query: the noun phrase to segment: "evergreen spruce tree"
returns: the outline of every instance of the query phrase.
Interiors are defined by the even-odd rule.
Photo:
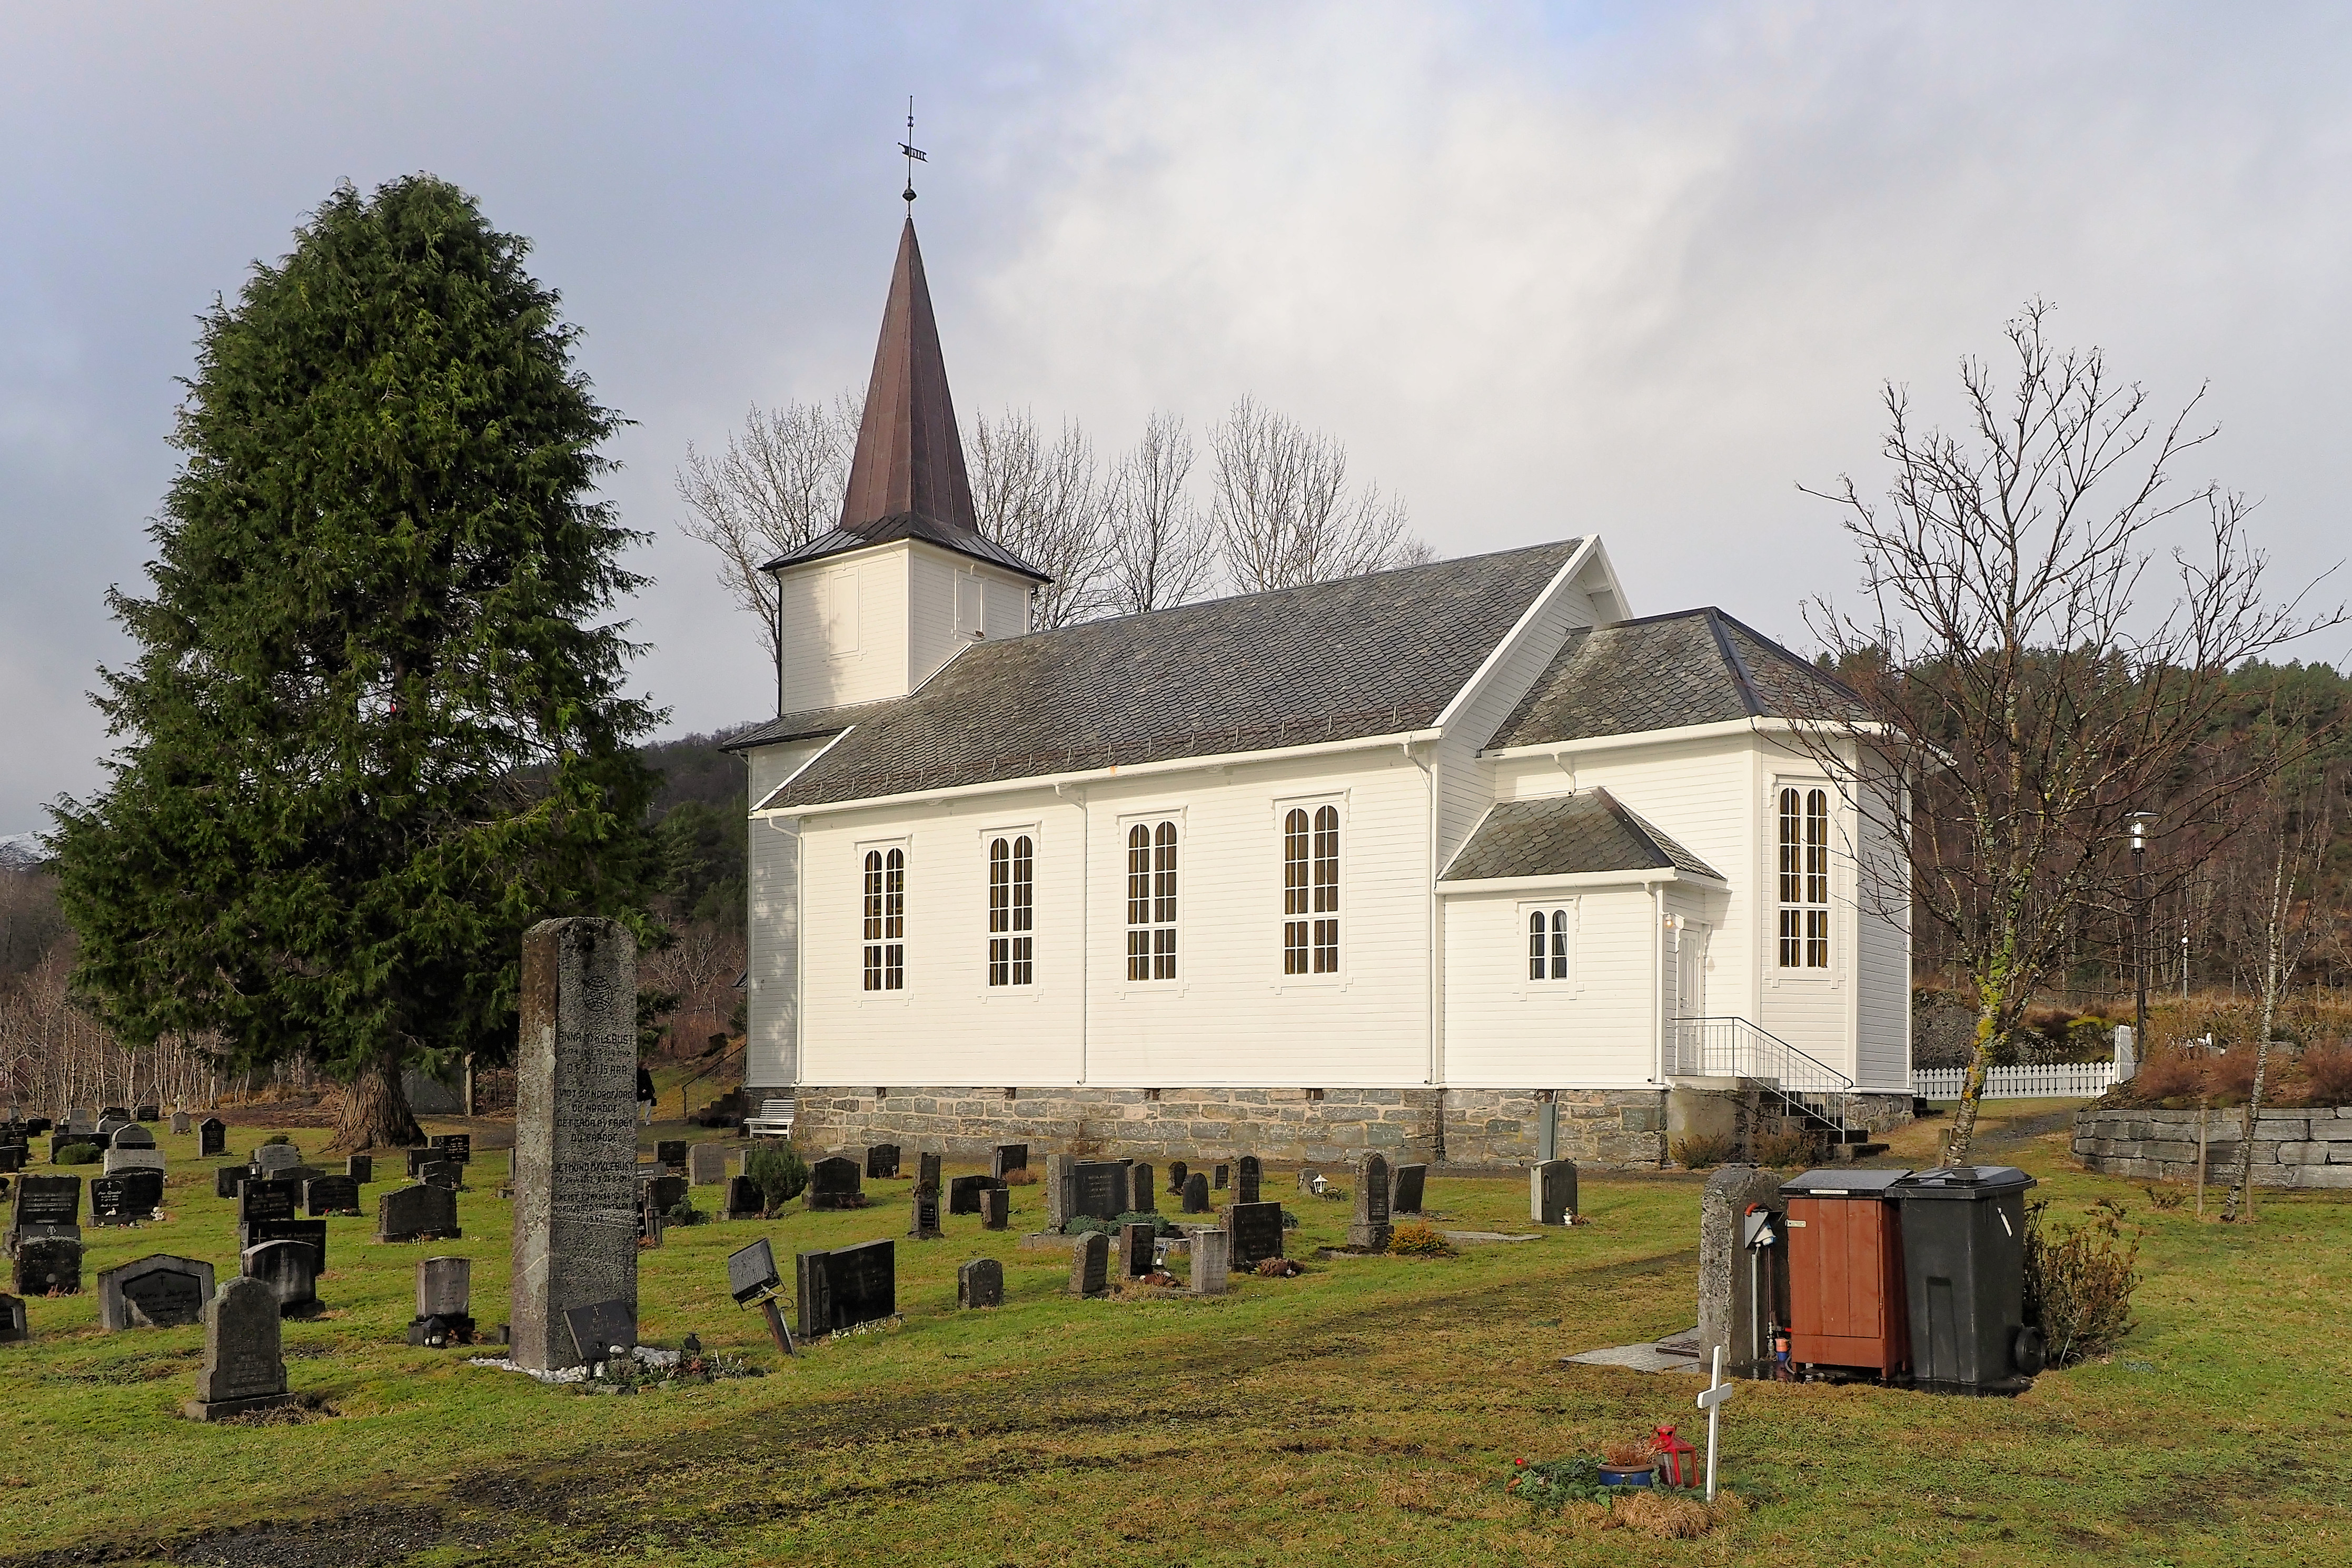
[[[509,1049],[516,1021],[520,935],[537,920],[577,913],[616,917],[651,936],[643,900],[656,868],[644,821],[654,782],[631,747],[661,716],[622,690],[629,643],[609,610],[643,582],[619,564],[633,534],[593,496],[603,441],[624,421],[593,397],[553,293],[524,271],[527,241],[492,229],[468,195],[420,174],[329,197],[277,266],[257,264],[236,303],[208,312],[174,440],[186,457],[153,523],[152,596],[109,595],[140,651],[129,668],[102,670],[99,703],[120,742],[100,795],[57,804],[61,900],[79,935],[77,985],[127,1042],[174,1036],[212,1042],[239,1069],[303,1056],[345,1084],[336,1148],[416,1142],[402,1069],[447,1070],[463,1053]]]

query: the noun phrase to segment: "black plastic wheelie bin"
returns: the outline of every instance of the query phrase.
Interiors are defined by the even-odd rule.
[[[1916,1172],[1893,1185],[1899,1206],[1915,1387],[1965,1394],[2012,1394],[2022,1390],[2044,1364],[2042,1335],[2023,1321],[2024,1194],[2036,1182],[2020,1169],[2000,1166],[1958,1166]]]

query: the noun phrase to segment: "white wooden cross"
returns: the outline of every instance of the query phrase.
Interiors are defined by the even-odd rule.
[[[1708,1418],[1706,1498],[1710,1504],[1715,1500],[1717,1490],[1716,1467],[1720,1406],[1733,1396],[1737,1387],[1725,1382],[1723,1376],[1724,1346],[1717,1344],[1714,1350],[1712,1379],[1709,1388],[1696,1397],[1696,1406],[1706,1413]]]

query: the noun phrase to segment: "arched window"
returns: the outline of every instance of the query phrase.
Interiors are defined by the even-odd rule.
[[[1128,838],[1128,977],[1130,982],[1172,980],[1177,977],[1177,901],[1178,828],[1173,821],[1132,825]]]
[[[1779,964],[1780,968],[1826,970],[1831,966],[1830,931],[1829,810],[1827,791],[1817,788],[1806,791],[1788,786],[1779,795]]]
[[[1311,818],[1304,808],[1293,808],[1286,814],[1284,824],[1284,966],[1286,974],[1338,973],[1339,965],[1339,821],[1337,807],[1327,805],[1317,808]]]
[[[1533,981],[1566,981],[1569,977],[1570,935],[1570,912],[1565,908],[1530,911],[1528,921],[1528,978]]]
[[[989,850],[990,931],[988,984],[992,986],[1025,986],[1034,982],[1034,842],[1027,835],[992,839]]]
[[[869,849],[863,860],[863,986],[866,991],[897,991],[905,986],[905,851],[895,847],[886,851]]]

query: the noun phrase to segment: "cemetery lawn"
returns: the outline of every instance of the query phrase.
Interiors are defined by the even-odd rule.
[[[0,1347],[0,1564],[70,1563],[1117,1564],[1921,1563],[2344,1563],[2352,1553],[2352,1202],[2325,1195],[2267,1196],[2259,1227],[2234,1231],[2152,1206],[2137,1186],[2067,1167],[2064,1101],[1990,1106],[1979,1158],[2025,1165],[2060,1217],[2113,1197],[2145,1231],[2137,1330],[2109,1357],[2044,1377],[2022,1398],[1970,1400],[1853,1386],[1745,1384],[1726,1409],[1724,1478],[1752,1511],[1709,1539],[1669,1542],[1531,1509],[1503,1491],[1514,1462],[1580,1455],[1670,1420],[1704,1444],[1694,1377],[1560,1364],[1563,1353],[1657,1338],[1692,1322],[1699,1176],[1586,1177],[1587,1226],[1431,1260],[1311,1258],[1343,1235],[1349,1205],[1295,1195],[1287,1171],[1268,1171],[1266,1192],[1301,1212],[1292,1250],[1311,1271],[1287,1281],[1240,1278],[1230,1299],[1077,1302],[1065,1296],[1066,1254],[1017,1247],[1044,1209],[1038,1186],[1016,1187],[1011,1236],[949,1216],[947,1241],[898,1246],[898,1325],[825,1342],[787,1364],[724,1292],[725,1254],[763,1234],[779,1252],[904,1235],[908,1181],[869,1182],[870,1209],[682,1228],[640,1259],[645,1337],[672,1346],[687,1332],[767,1368],[767,1376],[623,1397],[583,1395],[404,1344],[415,1262],[430,1252],[474,1258],[475,1315],[504,1320],[509,1208],[494,1195],[504,1154],[478,1152],[457,1243],[374,1246],[372,1220],[331,1220],[325,1317],[286,1326],[292,1387],[333,1413],[292,1425],[204,1426],[180,1418],[201,1355],[202,1330],[97,1331],[96,1270],[159,1250],[235,1268],[234,1217],[190,1137],[167,1137],[169,1219],[133,1230],[86,1229],[85,1294],[28,1302],[33,1342]],[[1526,1232],[1525,1179],[1434,1179],[1427,1200],[1446,1228]],[[955,1266],[981,1255],[1004,1262],[1008,1305],[959,1314]],[[1929,1164],[1940,1121],[1902,1134],[1892,1163]],[[229,1148],[243,1157],[260,1134],[233,1127]]]

